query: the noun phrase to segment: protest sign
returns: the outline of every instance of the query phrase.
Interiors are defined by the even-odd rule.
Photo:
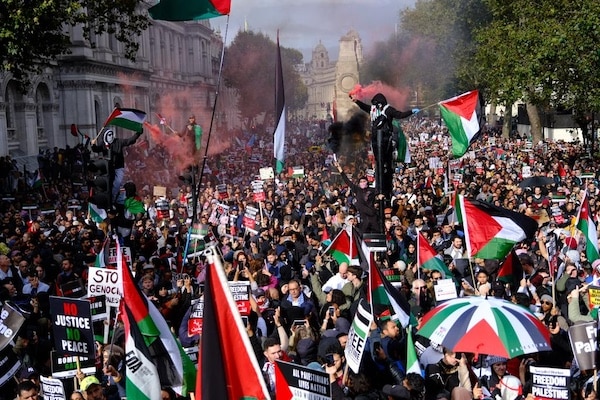
[[[93,267],[89,267],[88,272],[88,286],[87,290],[90,297],[105,295],[106,297],[107,304],[112,307],[118,307],[122,296],[122,283],[121,274],[118,269],[103,268]]]
[[[132,262],[131,249],[128,247],[121,247],[122,251],[124,257],[126,262],[130,269],[132,268]],[[109,247],[108,263],[111,264],[116,265],[117,263],[117,256],[116,247],[111,247],[110,249]]]
[[[17,373],[20,369],[22,364],[17,354],[13,351],[12,347],[7,347],[0,351],[0,386],[2,386]]]
[[[569,388],[571,380],[571,374],[569,369],[565,369],[529,366],[532,377],[532,383],[531,394],[537,399],[545,399],[568,400],[570,397],[570,392]]]
[[[274,177],[274,172],[273,167],[262,167],[264,168],[260,168],[259,171],[260,179],[266,180],[269,179],[273,179]]]
[[[108,307],[105,295],[98,295],[100,296],[88,297],[88,299],[90,302],[90,307],[92,315],[92,321],[106,320],[108,317]]]
[[[597,324],[595,321],[581,324],[576,324],[570,327],[569,328],[568,332],[573,352],[577,361],[577,364],[580,370],[591,370],[596,368],[597,340]]]
[[[230,281],[229,285],[234,301],[235,301],[241,316],[246,316],[250,315],[251,308],[250,301],[250,282],[246,281]]]
[[[4,349],[14,338],[25,321],[25,317],[18,311],[12,307],[6,302],[2,307],[0,314],[0,350]]]
[[[442,279],[435,282],[434,287],[434,292],[436,301],[440,301],[457,298],[458,296],[456,286],[453,279],[449,278],[447,279]]]
[[[362,299],[358,306],[356,313],[349,331],[347,344],[345,350],[345,356],[348,366],[356,373],[358,373],[362,357],[370,330],[370,326],[373,320],[373,317],[370,308],[371,306],[365,301]]]
[[[192,347],[187,347],[183,348],[184,352],[188,355],[190,359],[194,364],[197,368],[198,357],[199,353],[199,349],[197,345]]]
[[[95,358],[93,357],[71,356],[59,356],[55,351],[51,351],[52,373],[52,377],[60,379],[71,378],[77,376],[78,361],[80,370],[86,375],[91,375],[96,373]]]
[[[75,298],[80,298],[86,296],[86,288],[84,287],[83,280],[79,278],[79,279],[65,283],[65,284],[61,285],[61,292],[64,297]]]
[[[41,392],[44,400],[65,400],[66,398],[65,391],[62,382],[58,379],[48,377],[40,376],[40,386]]]
[[[277,399],[287,400],[298,399],[325,400],[331,399],[331,386],[327,372],[319,371],[300,365],[279,360],[277,361],[275,372],[276,376],[276,387]]]
[[[260,180],[255,180],[251,182],[252,192],[253,190],[253,200],[256,202],[260,202],[265,200],[266,196],[264,190],[264,181]]]
[[[191,336],[198,334],[200,335],[202,334],[203,312],[204,305],[202,300],[200,300],[195,302],[192,306],[192,310],[189,317],[188,322],[188,334]]]
[[[255,207],[249,206],[248,205],[245,209],[245,213],[243,217],[243,225],[247,231],[253,232],[254,233],[258,233],[258,228],[256,218],[258,211]]]
[[[77,355],[95,357],[95,342],[93,333],[92,318],[89,300],[77,299],[72,299],[54,296],[50,296],[50,309],[52,317],[53,329],[55,345],[56,350],[62,355]]]

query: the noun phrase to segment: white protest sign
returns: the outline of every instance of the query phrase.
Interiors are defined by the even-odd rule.
[[[347,344],[345,350],[345,356],[349,367],[356,373],[358,373],[362,357],[370,330],[370,326],[373,320],[373,317],[370,311],[370,305],[364,301],[360,301],[356,314],[349,331]]]
[[[88,296],[92,297],[96,296],[105,295],[107,304],[112,307],[118,307],[123,292],[122,285],[122,279],[120,271],[116,269],[89,267],[88,274]]]

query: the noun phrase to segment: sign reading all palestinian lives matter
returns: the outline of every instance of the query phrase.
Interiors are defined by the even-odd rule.
[[[71,299],[54,296],[50,296],[50,309],[52,317],[54,338],[56,351],[61,355],[75,355],[95,357],[95,344],[93,332],[93,326],[90,303],[87,299]]]
[[[65,400],[66,398],[65,391],[62,382],[58,379],[41,376],[40,379],[40,384],[41,392],[43,396],[44,400]]]
[[[576,324],[570,327],[568,331],[573,352],[576,358],[578,367],[582,370],[591,370],[596,369],[597,339],[597,322],[589,322],[582,324]]]
[[[571,374],[569,369],[565,369],[541,367],[529,366],[532,377],[532,385],[531,394],[537,399],[545,399],[568,400],[570,395],[570,390]]]
[[[277,360],[277,367],[282,375],[276,374],[276,385],[277,399],[283,399],[287,400],[296,399],[326,400],[331,399],[331,387],[329,377],[327,373],[323,371],[318,371],[308,367],[279,360]]]
[[[4,349],[14,338],[25,321],[25,317],[21,313],[14,309],[8,304],[5,303],[0,311],[0,350]]]

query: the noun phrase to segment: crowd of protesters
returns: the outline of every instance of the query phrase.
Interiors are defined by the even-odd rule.
[[[378,267],[390,270],[417,319],[436,305],[433,283],[445,276],[436,271],[419,270],[415,250],[417,234],[424,234],[456,276],[468,282],[457,288],[461,296],[496,296],[531,308],[550,330],[552,350],[511,360],[490,356],[476,364],[473,354],[458,354],[417,335],[416,346],[425,377],[406,372],[406,331],[382,309],[377,311],[360,372],[345,375],[344,349],[358,300],[366,297],[366,272],[358,266],[339,264],[322,250],[348,224],[360,231],[373,231],[372,222],[360,210],[355,182],[370,181],[373,160],[368,151],[369,138],[350,134],[335,159],[326,148],[328,134],[323,123],[295,121],[288,126],[286,165],[303,167],[303,173],[294,178],[290,170],[263,182],[265,200],[255,201],[255,188],[251,184],[272,157],[268,126],[237,133],[228,150],[210,158],[199,194],[198,222],[211,227],[230,281],[250,281],[252,310],[246,328],[270,392],[275,392],[274,361],[281,358],[329,373],[334,399],[467,399],[501,395],[504,400],[513,400],[518,394],[505,394],[500,387],[522,388],[522,397],[531,392],[530,364],[573,369],[572,398],[591,399],[596,391],[588,384],[592,372],[576,370],[566,330],[571,323],[594,320],[581,284],[597,273],[598,262],[587,262],[583,239],[571,228],[585,190],[589,196],[591,218],[597,222],[600,205],[597,165],[578,143],[554,142],[534,143],[502,137],[491,127],[460,162],[448,165],[449,138],[436,121],[414,116],[402,122],[413,156],[410,165],[399,164],[394,175],[392,196],[383,202],[372,201],[374,223],[386,237],[387,251],[377,255]],[[16,303],[29,317],[16,337],[13,349],[24,367],[0,391],[0,399],[12,399],[16,383],[51,375],[49,357],[53,346],[48,304],[49,295],[61,295],[64,283],[87,278],[87,267],[93,266],[107,236],[104,225],[92,222],[86,208],[85,162],[94,156],[84,145],[39,156],[45,182],[40,190],[31,188],[17,178],[1,178],[6,198],[0,205],[0,301]],[[175,178],[183,172],[170,170],[166,149],[131,146],[127,154],[125,181],[134,182],[122,199],[132,216],[114,218],[122,242],[131,249],[136,277],[144,294],[159,308],[186,348],[199,342],[186,333],[191,302],[201,296],[207,263],[201,254],[182,260],[192,218],[192,187]],[[517,246],[525,277],[514,287],[497,282],[498,260],[473,260],[473,270],[461,274],[454,261],[468,257],[461,227],[448,218],[451,191],[529,215],[539,222],[538,234]],[[124,398],[122,333],[112,345],[98,343],[96,376],[78,375],[77,391],[70,385],[70,399],[89,398]],[[524,173],[551,177],[554,184],[535,188],[520,188]],[[258,208],[256,229],[245,229],[243,219],[248,206]],[[165,186],[167,210],[157,208],[154,186]],[[556,248],[557,268],[550,268],[546,242]],[[154,163],[164,166],[164,175],[151,174]],[[165,386],[162,398],[177,398],[173,390]],[[19,383],[19,391],[34,391],[28,383]],[[218,210],[221,205],[229,206],[226,215]]]

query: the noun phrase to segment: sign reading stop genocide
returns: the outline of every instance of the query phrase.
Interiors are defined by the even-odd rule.
[[[88,271],[88,296],[91,297],[105,295],[107,304],[112,307],[118,307],[123,292],[121,274],[118,269],[101,268],[95,267],[90,267]]]

